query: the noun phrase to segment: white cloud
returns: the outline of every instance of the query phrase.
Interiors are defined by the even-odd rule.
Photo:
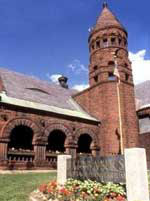
[[[89,85],[87,84],[76,84],[78,85],[74,85],[73,88],[74,89],[78,91],[81,91],[89,87]]]
[[[133,72],[134,83],[137,84],[147,80],[150,80],[150,59],[146,59],[145,60],[146,50],[141,50],[135,53],[129,52],[129,57],[132,62],[132,66]]]
[[[54,83],[58,84],[58,78],[62,76],[62,75],[59,74],[55,74],[51,75],[47,74],[47,77]]]
[[[79,61],[81,60],[75,59],[75,61],[74,59],[72,63],[68,65],[68,68],[73,72],[77,74],[79,74],[83,72],[84,73],[88,73],[88,68],[84,67],[86,66]]]

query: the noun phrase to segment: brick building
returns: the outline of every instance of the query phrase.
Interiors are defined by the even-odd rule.
[[[139,146],[139,126],[136,111],[133,80],[131,63],[128,58],[127,41],[128,35],[126,30],[118,20],[112,13],[106,4],[104,4],[102,11],[97,20],[95,27],[91,30],[88,41],[90,54],[89,63],[89,88],[81,92],[77,92],[67,87],[67,78],[63,76],[59,78],[59,85],[51,84],[45,81],[38,80],[6,69],[0,69],[0,169],[14,168],[18,169],[56,167],[56,155],[60,153],[68,153],[75,156],[79,153],[97,155],[115,155],[121,153],[121,148],[134,147]],[[118,80],[113,74],[116,63],[118,68],[120,76],[120,81],[119,88],[117,88]],[[119,89],[119,100],[118,93],[117,89]],[[138,115],[142,114],[139,111]]]

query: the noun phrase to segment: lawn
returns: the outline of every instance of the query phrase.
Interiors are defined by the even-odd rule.
[[[54,179],[56,179],[56,173],[24,173],[22,174],[0,175],[0,201],[27,201],[30,193],[31,192],[35,189],[42,183],[46,183],[51,180]]]

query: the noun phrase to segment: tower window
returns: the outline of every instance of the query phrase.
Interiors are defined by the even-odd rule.
[[[96,48],[100,48],[100,41],[96,41]]]
[[[92,69],[97,70],[98,68],[98,66],[94,66],[94,68]]]
[[[111,44],[114,45],[116,44],[116,38],[112,37],[114,38],[111,38]]]
[[[92,44],[92,48],[94,51],[95,47],[94,44]]]
[[[114,72],[109,72],[108,75],[108,80],[112,81],[115,80],[116,80],[116,76],[112,73]]]
[[[104,40],[103,38],[103,47],[107,47],[108,45],[108,41],[106,37]]]
[[[125,76],[125,81],[128,81],[129,79],[129,74],[126,73]]]
[[[126,62],[124,65],[127,69],[128,65]]]
[[[121,45],[122,41],[120,37],[118,43],[119,41],[119,45]]]
[[[94,81],[97,82],[98,82],[98,75],[94,76]]]
[[[127,41],[128,40],[124,39],[124,46],[127,46]]]
[[[114,66],[115,65],[114,61],[109,61],[108,64],[108,66]]]

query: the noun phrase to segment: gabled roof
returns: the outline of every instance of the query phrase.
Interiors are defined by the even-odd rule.
[[[138,105],[137,110],[139,109],[148,107],[150,104],[150,80],[148,80],[146,81],[136,85],[135,87],[135,91],[136,103],[138,100]]]
[[[96,24],[95,29],[101,29],[110,27],[115,26],[120,27],[120,28],[125,30],[125,29],[118,19],[116,17],[110,10],[107,5],[108,4],[104,4],[103,7],[103,9],[100,15],[97,20]]]
[[[97,121],[97,120],[84,111],[71,97],[72,95],[76,93],[76,91],[74,90],[62,88],[60,85],[52,84],[48,82],[40,80],[20,73],[10,71],[6,69],[2,68],[0,68],[0,78],[3,84],[4,89],[3,90],[0,95],[1,95],[2,100],[0,101],[9,104],[17,105],[19,106],[32,108],[56,113],[61,114],[77,117],[90,120]]]

